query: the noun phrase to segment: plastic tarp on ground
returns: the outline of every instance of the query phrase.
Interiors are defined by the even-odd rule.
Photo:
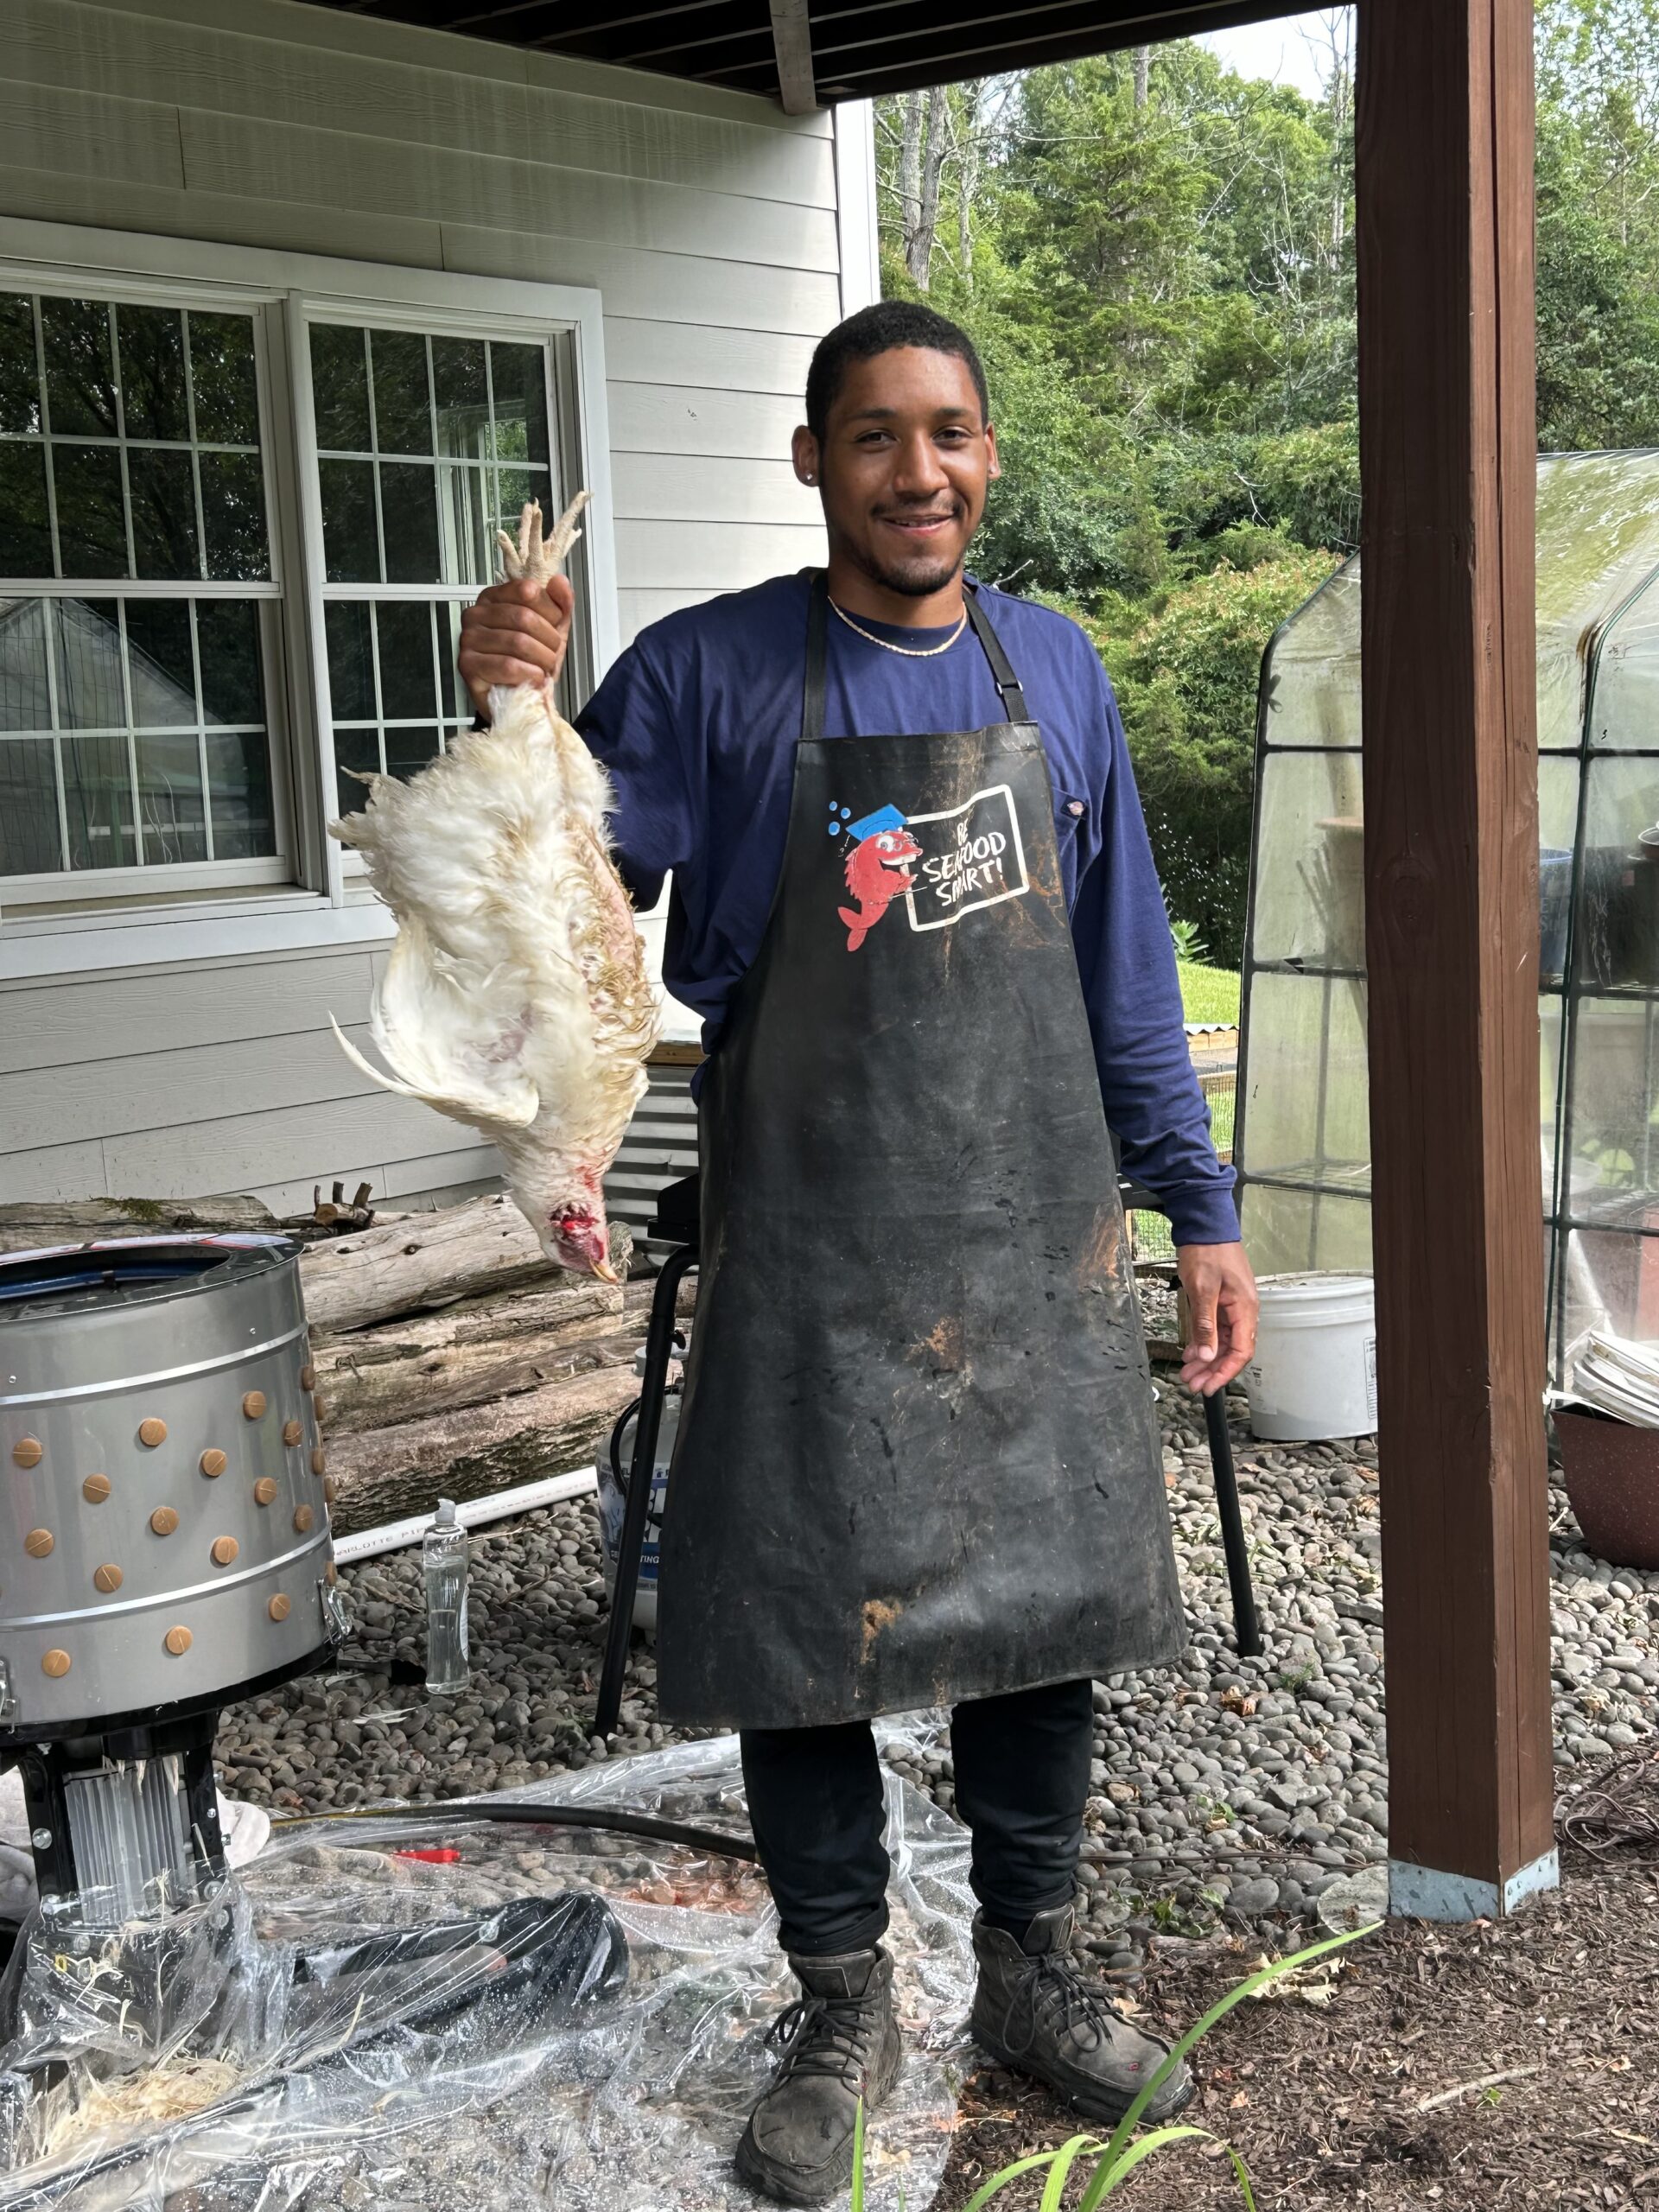
[[[763,2031],[793,1995],[763,1877],[751,1865],[605,1831],[467,1823],[438,1806],[429,1824],[367,1816],[281,1830],[219,1900],[76,1951],[67,1930],[33,1922],[0,1994],[0,2212],[483,2212],[555,2201],[570,2212],[707,2212],[756,2202],[732,2173],[731,2152],[770,2067]],[[927,2205],[946,2161],[959,2085],[973,2060],[964,2028],[972,1975],[966,1831],[906,1783],[888,1775],[893,1950],[907,2056],[898,2091],[873,2122],[867,2147],[867,2200],[886,2212]],[[720,1738],[639,1756],[490,1801],[622,1808],[741,1835],[747,1829],[735,1738]]]

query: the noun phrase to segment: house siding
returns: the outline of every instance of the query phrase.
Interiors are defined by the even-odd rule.
[[[279,0],[9,0],[0,66],[0,215],[597,289],[604,303],[620,639],[674,609],[822,556],[817,512],[785,459],[812,342],[868,289],[867,240],[849,258],[850,291],[842,298],[835,127],[825,115],[793,118],[747,97]],[[495,1173],[497,1160],[465,1128],[369,1084],[334,1045],[329,1014],[359,1042],[382,951],[365,946],[99,970],[102,931],[88,931],[86,972],[0,984],[0,1199],[254,1192],[283,1211],[308,1201],[314,1181],[369,1179],[386,1202],[466,1187]]]

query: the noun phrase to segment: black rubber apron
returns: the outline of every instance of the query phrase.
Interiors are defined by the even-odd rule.
[[[967,603],[1009,719],[976,731],[823,738],[828,593],[820,575],[810,600],[804,711],[784,864],[760,952],[737,990],[701,1092],[701,1272],[686,1389],[663,1528],[658,1659],[660,1708],[680,1725],[771,1727],[830,1724],[1169,1661],[1185,1639],[1154,1407],[1110,1147],[1063,890],[1047,760],[1012,668],[978,601]]]

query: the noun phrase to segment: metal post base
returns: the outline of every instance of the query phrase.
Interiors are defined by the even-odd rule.
[[[1392,1858],[1389,1863],[1389,1908],[1392,1916],[1449,1923],[1462,1923],[1506,1916],[1533,1895],[1560,1886],[1559,1853],[1553,1848],[1499,1885],[1467,1876],[1441,1872]]]

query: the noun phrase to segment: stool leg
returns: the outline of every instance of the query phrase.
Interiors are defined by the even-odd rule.
[[[1236,1647],[1241,1656],[1259,1656],[1264,1649],[1256,1611],[1226,1415],[1224,1391],[1217,1391],[1204,1400],[1209,1446],[1235,1619]]]
[[[658,1441],[673,1343],[675,1310],[679,1283],[686,1272],[696,1264],[696,1247],[690,1245],[675,1249],[664,1260],[654,1288],[628,1487],[618,1554],[594,1732],[607,1738],[616,1729],[626,1673],[639,1564],[649,1512]]]

